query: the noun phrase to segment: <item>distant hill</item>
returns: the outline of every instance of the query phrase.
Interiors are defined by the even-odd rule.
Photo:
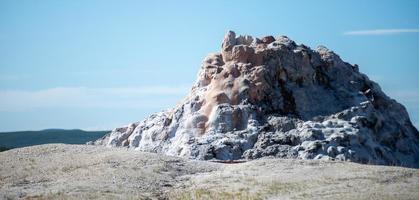
[[[16,148],[36,145],[52,143],[77,144],[84,144],[89,141],[95,140],[105,135],[108,131],[85,131],[77,129],[72,130],[52,129],[45,129],[47,130],[35,131],[29,131],[7,132],[0,132],[0,151],[4,151],[12,148]]]

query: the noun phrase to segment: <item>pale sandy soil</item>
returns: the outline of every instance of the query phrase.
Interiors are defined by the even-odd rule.
[[[52,144],[16,149],[0,153],[0,199],[158,199],[419,199],[419,169],[383,166],[363,165],[345,162],[269,159],[268,158],[235,164],[226,164],[203,161],[194,161],[151,153],[147,153],[117,148],[109,148],[98,146]]]

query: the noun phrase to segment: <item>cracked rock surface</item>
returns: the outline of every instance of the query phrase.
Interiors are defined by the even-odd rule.
[[[238,36],[230,30],[225,36],[219,53],[210,54],[204,59],[196,81],[187,97],[174,108],[154,114],[145,119],[114,130],[105,137],[90,143],[115,147],[124,147],[144,151],[204,160],[213,159],[225,160],[252,159],[268,156],[287,158],[340,160],[374,164],[419,167],[419,131],[412,125],[405,107],[384,94],[379,85],[360,72],[358,66],[343,61],[337,54],[323,46],[313,49],[301,44],[297,44],[286,36],[255,38],[251,36]]]

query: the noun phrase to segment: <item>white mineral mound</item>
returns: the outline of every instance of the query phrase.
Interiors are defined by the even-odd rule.
[[[204,60],[196,82],[187,97],[178,105],[172,109],[154,114],[143,120],[121,128],[117,128],[103,138],[92,143],[110,146],[121,146],[143,151],[156,152],[196,159],[219,159],[223,160],[250,159],[268,156],[309,159],[333,159],[367,163],[419,167],[419,132],[412,124],[405,108],[394,100],[385,95],[377,84],[359,71],[358,66],[342,61],[338,55],[322,46],[314,50],[302,44],[298,45],[285,36],[256,38],[249,36],[236,36],[235,32],[229,31],[223,40],[221,52],[208,55]]]

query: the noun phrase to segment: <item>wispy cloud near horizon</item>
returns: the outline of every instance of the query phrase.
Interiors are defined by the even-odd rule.
[[[419,29],[373,29],[369,30],[362,30],[348,31],[343,33],[343,35],[352,36],[358,36],[377,35],[391,35],[405,33],[419,33]]]
[[[42,108],[117,108],[126,107],[141,108],[160,107],[168,103],[167,101],[179,98],[187,94],[190,88],[186,86],[147,86],[143,87],[123,87],[101,88],[75,87],[59,87],[33,91],[21,90],[0,90],[0,111],[13,112],[17,112]]]
[[[419,91],[412,89],[410,90],[393,90],[387,91],[390,97],[395,99],[401,103],[406,107],[407,111],[409,114],[411,120],[415,127],[419,129]]]

